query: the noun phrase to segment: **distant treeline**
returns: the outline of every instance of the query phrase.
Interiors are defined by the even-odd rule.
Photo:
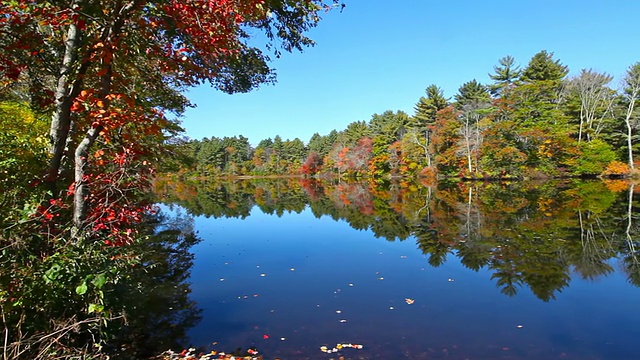
[[[179,171],[184,175],[202,177],[220,176],[301,174],[311,176],[361,177],[383,179],[399,177],[527,178],[603,175],[627,175],[634,172],[634,153],[637,146],[638,114],[636,103],[640,96],[640,62],[630,66],[619,90],[610,87],[613,76],[586,69],[572,77],[566,77],[570,70],[546,50],[533,56],[525,68],[521,70],[512,56],[502,57],[489,76],[493,83],[483,84],[474,79],[461,85],[452,99],[446,97],[437,85],[429,85],[416,104],[413,116],[401,111],[389,111],[373,115],[369,121],[354,121],[341,131],[335,130],[326,135],[314,134],[305,144],[301,139],[283,140],[280,136],[262,141],[254,148],[246,137],[205,138],[186,142],[182,147],[186,160]]]

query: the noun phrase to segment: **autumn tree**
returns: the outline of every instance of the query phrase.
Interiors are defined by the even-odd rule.
[[[308,156],[304,163],[302,164],[301,169],[302,174],[313,176],[320,170],[323,164],[323,160],[321,156],[315,151],[311,151]]]
[[[171,128],[168,113],[180,114],[189,103],[181,93],[184,88],[207,82],[217,89],[230,93],[249,91],[259,84],[274,81],[273,73],[268,65],[269,57],[256,47],[249,45],[249,28],[258,29],[266,35],[267,47],[279,56],[279,48],[290,51],[314,44],[304,33],[318,23],[320,13],[331,6],[319,0],[276,2],[265,2],[258,0],[230,0],[211,2],[196,0],[159,2],[145,1],[117,2],[108,1],[92,2],[80,0],[67,3],[5,2],[0,5],[0,30],[1,34],[0,71],[6,81],[26,83],[29,88],[31,103],[52,114],[50,134],[52,158],[49,165],[48,182],[55,195],[70,177],[73,182],[75,228],[86,229],[90,182],[94,172],[92,152],[97,141],[122,144],[112,148],[116,153],[107,154],[113,159],[137,155],[132,152],[125,153],[130,141],[118,135],[118,130],[134,121],[138,124],[136,131],[157,138],[149,141],[161,141],[161,130]]]
[[[459,173],[459,166],[458,145],[461,139],[460,130],[461,124],[458,120],[459,113],[453,106],[450,106],[438,112],[436,118],[436,122],[434,126],[431,143],[432,153],[435,154],[435,162],[439,172],[440,173],[447,176]]]
[[[130,274],[174,264],[189,265],[178,258],[159,264],[136,252],[136,245],[158,232],[143,232],[142,224],[155,220],[149,196],[156,165],[169,155],[166,143],[181,130],[177,119],[190,104],[183,92],[190,87],[206,84],[226,93],[247,92],[261,84],[276,81],[269,64],[270,56],[280,56],[280,51],[295,51],[314,44],[304,33],[317,24],[322,13],[334,4],[320,0],[269,1],[255,0],[205,0],[120,1],[100,0],[42,1],[20,0],[0,2],[0,87],[3,99],[19,104],[6,119],[39,132],[41,115],[45,114],[49,136],[23,132],[29,139],[17,138],[14,142],[40,146],[45,138],[51,154],[43,156],[42,151],[24,152],[16,146],[16,159],[33,158],[33,164],[47,163],[38,171],[47,188],[38,187],[38,181],[20,184],[25,191],[16,191],[25,198],[7,203],[2,197],[2,205],[20,210],[16,217],[2,213],[3,231],[0,237],[0,269],[0,297],[5,358],[99,358],[91,353],[102,351],[119,327],[113,323],[129,318],[140,305],[124,308],[117,297],[136,298],[141,283]],[[228,161],[244,156],[242,147],[229,142],[221,148]],[[2,133],[10,135],[8,123],[2,119]],[[180,274],[176,273],[157,278],[162,282]],[[8,99],[6,92],[16,92],[15,98]],[[163,308],[168,314],[174,305]],[[158,252],[147,247],[144,252]]]

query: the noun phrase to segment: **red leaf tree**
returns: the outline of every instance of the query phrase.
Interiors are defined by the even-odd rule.
[[[279,57],[279,49],[289,51],[313,45],[313,41],[302,34],[317,24],[320,14],[336,4],[317,0],[272,1],[268,0],[162,0],[158,1],[80,0],[43,2],[32,0],[17,0],[0,3],[0,86],[25,90],[36,110],[51,113],[50,141],[51,153],[47,182],[55,197],[61,196],[60,189],[71,189],[74,229],[81,231],[122,231],[115,215],[131,214],[120,218],[122,224],[139,220],[133,213],[143,211],[129,204],[127,189],[141,188],[148,182],[154,160],[161,156],[156,151],[168,136],[181,130],[169,115],[180,115],[190,104],[180,91],[205,82],[226,93],[245,92],[262,83],[274,81],[274,75],[268,65],[269,57],[256,47],[248,45],[250,27],[266,34],[266,48]]]

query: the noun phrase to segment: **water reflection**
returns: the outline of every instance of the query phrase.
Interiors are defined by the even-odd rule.
[[[9,294],[10,301],[1,303],[3,336],[3,359],[86,358],[89,347],[102,348],[98,358],[138,359],[151,357],[169,349],[180,349],[186,345],[187,332],[199,321],[201,310],[190,297],[191,290],[188,282],[193,264],[192,246],[200,242],[193,229],[194,218],[178,212],[171,215],[161,212],[150,215],[138,231],[147,239],[129,246],[108,247],[96,242],[80,247],[70,242],[58,247],[56,253],[45,257],[40,242],[20,246],[10,245],[3,248],[0,271],[0,295]],[[80,297],[76,288],[79,280],[96,278],[96,274],[102,278],[101,291],[98,299]],[[87,302],[99,302],[103,307],[97,311],[88,311]],[[41,261],[34,261],[34,249],[40,249]],[[98,333],[108,342],[96,343]],[[95,279],[89,286],[97,286]],[[18,277],[19,287],[13,279]]]
[[[469,270],[487,269],[500,292],[513,297],[524,287],[528,287],[540,300],[549,301],[569,285],[573,273],[584,279],[593,280],[612,273],[617,263],[623,269],[630,283],[640,285],[640,255],[637,248],[639,230],[637,205],[634,201],[635,186],[622,181],[584,181],[572,180],[537,182],[444,183],[437,186],[429,184],[395,183],[384,186],[370,183],[337,183],[304,179],[281,179],[222,182],[194,182],[158,181],[156,190],[166,202],[183,206],[191,215],[219,218],[247,218],[255,206],[264,213],[281,216],[286,212],[300,213],[308,206],[315,217],[328,216],[335,220],[344,220],[354,229],[372,231],[375,236],[390,241],[415,241],[432,267],[442,266],[451,253]]]
[[[191,251],[192,247],[201,241],[194,231],[194,221],[192,217],[180,212],[167,213],[159,212],[146,226],[146,230],[149,235],[148,241],[135,246],[131,253],[141,258],[140,264],[130,271],[126,280],[110,294],[112,301],[121,304],[127,319],[119,328],[107,352],[115,358],[131,358],[140,359],[155,356],[169,349],[182,349],[188,345],[187,332],[200,321],[201,310],[196,302],[190,298],[191,288],[189,281],[194,257]]]

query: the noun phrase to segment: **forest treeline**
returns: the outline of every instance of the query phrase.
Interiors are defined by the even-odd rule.
[[[199,177],[246,175],[299,174],[311,176],[365,177],[383,179],[404,176],[483,178],[527,178],[608,175],[627,175],[634,171],[634,157],[637,147],[638,113],[636,103],[640,95],[640,62],[629,67],[620,90],[612,87],[613,76],[584,68],[576,76],[568,77],[569,68],[553,57],[553,53],[542,51],[533,56],[522,70],[512,56],[502,57],[489,75],[492,83],[484,84],[474,79],[461,85],[453,98],[447,98],[438,84],[429,85],[414,107],[414,114],[390,110],[374,115],[367,121],[354,121],[341,131],[335,130],[325,135],[315,134],[305,143],[301,139],[285,140],[278,136],[260,141],[254,148],[245,136],[189,140],[181,146],[185,157],[179,173]]]

